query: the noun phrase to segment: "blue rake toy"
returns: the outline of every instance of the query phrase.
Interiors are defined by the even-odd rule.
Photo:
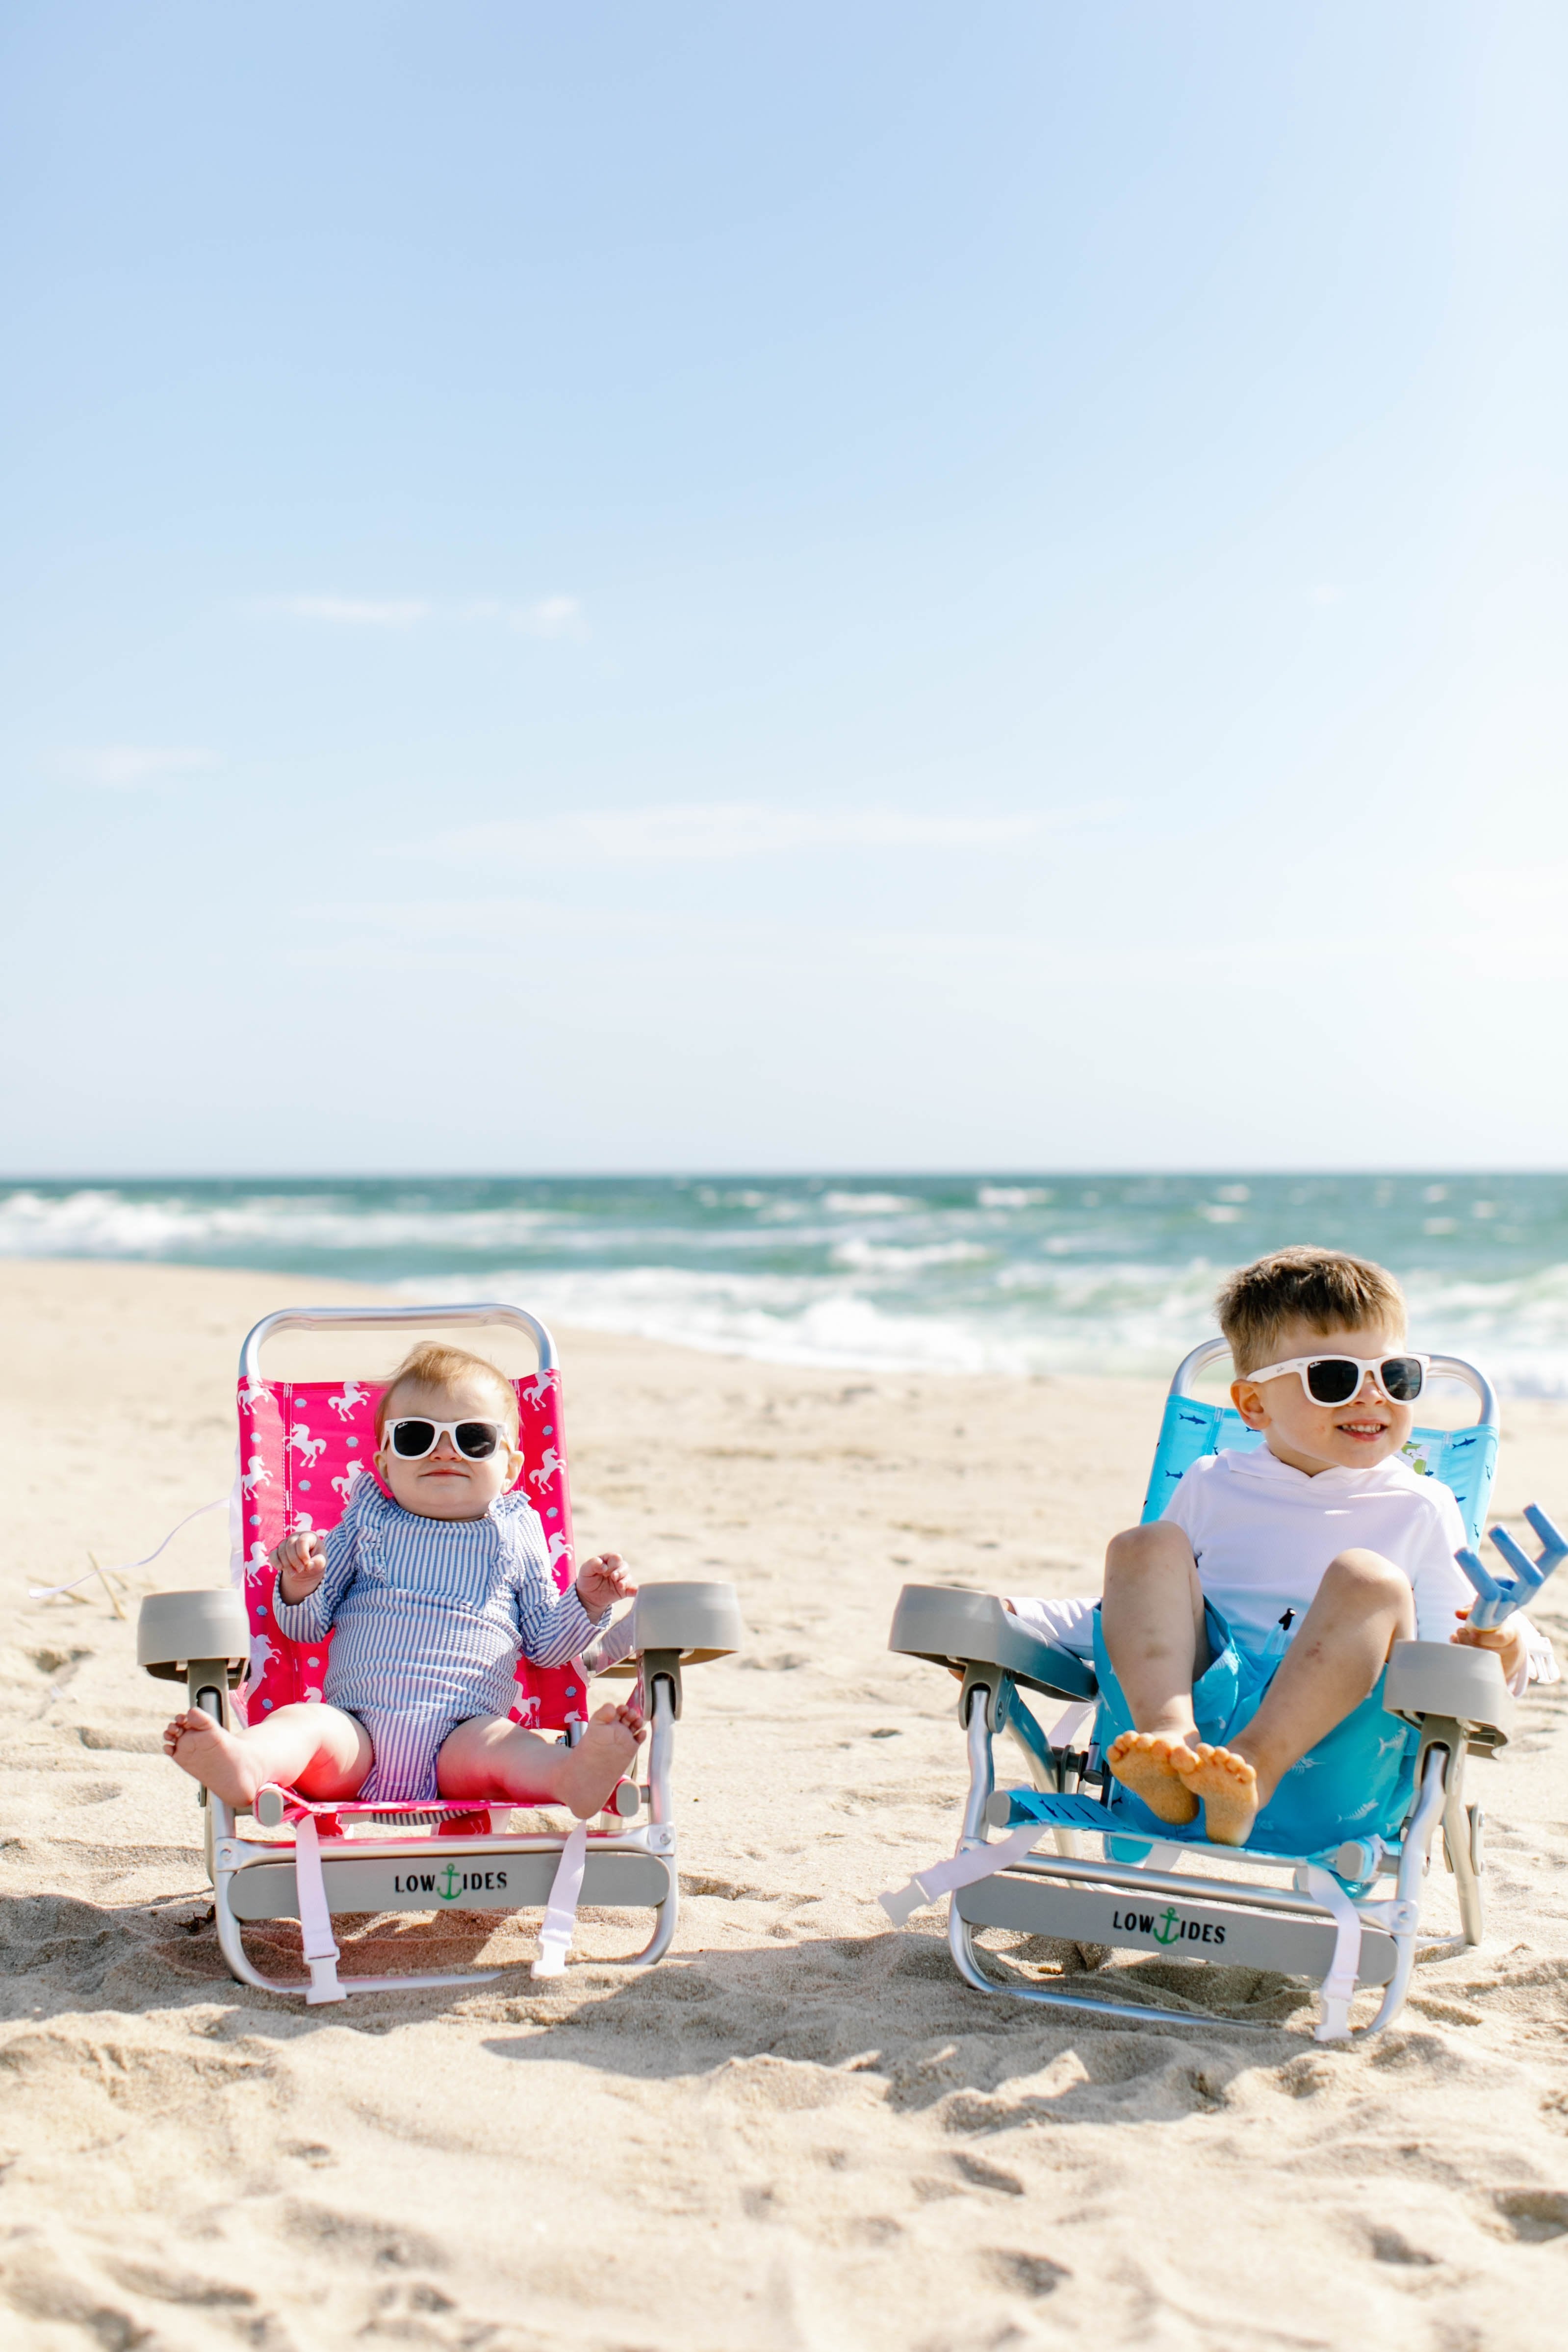
[[[1138,2000],[1124,1978],[1099,1999],[1011,1970],[1005,1982],[988,1971],[976,1938],[986,1928],[1107,1947],[1124,1954],[1231,1963],[1315,1978],[1321,1986],[1320,2041],[1348,2039],[1350,2001],[1360,1986],[1382,1990],[1371,2032],[1385,2029],[1400,2013],[1414,1965],[1428,1854],[1439,1828],[1467,1945],[1483,1936],[1481,1807],[1463,1801],[1466,1759],[1495,1755],[1511,1737],[1514,1706],[1495,1652],[1442,1642],[1396,1643],[1385,1675],[1384,1708],[1417,1735],[1410,1802],[1397,1829],[1343,1831],[1341,1843],[1308,1855],[1152,1836],[1119,1819],[1098,1748],[1058,1728],[1058,1744],[1036,1718],[1023,1694],[1093,1705],[1098,1690],[1092,1666],[1013,1616],[997,1598],[937,1587],[905,1586],[896,1607],[888,1646],[962,1675],[958,1714],[968,1748],[969,1787],[956,1853],[879,1899],[895,1926],[947,1895],[949,1951],[960,1974],[975,1990],[1116,2020],[1214,2028],[1214,2011]],[[1456,1496],[1470,1547],[1480,1540],[1498,1448],[1497,1401],[1484,1375],[1461,1359],[1433,1356],[1432,1370],[1470,1388],[1479,1419],[1463,1430],[1417,1429],[1404,1451],[1413,1468],[1441,1480]],[[1172,1381],[1143,1517],[1158,1518],[1177,1479],[1201,1455],[1261,1442],[1231,1411],[1192,1395],[1198,1373],[1229,1351],[1218,1339],[1191,1351]],[[1525,1515],[1544,1549],[1532,1562],[1501,1528],[1490,1536],[1512,1578],[1494,1577],[1470,1548],[1457,1554],[1479,1597],[1469,1622],[1490,1629],[1536,1594],[1568,1553],[1566,1541],[1533,1504]],[[1032,1786],[998,1788],[993,1740],[999,1731],[1012,1738]]]
[[[1496,1578],[1473,1549],[1461,1549],[1455,1557],[1479,1597],[1467,1621],[1479,1629],[1490,1630],[1500,1626],[1511,1613],[1530,1604],[1568,1555],[1568,1542],[1537,1505],[1525,1506],[1524,1517],[1544,1547],[1539,1558],[1532,1562],[1504,1528],[1497,1527],[1489,1531],[1490,1542],[1514,1574],[1511,1581]]]

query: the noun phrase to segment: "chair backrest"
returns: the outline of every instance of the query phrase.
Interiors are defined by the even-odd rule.
[[[1203,1402],[1184,1392],[1206,1365],[1228,1353],[1226,1342],[1216,1339],[1194,1350],[1177,1370],[1166,1407],[1142,1516],[1145,1523],[1159,1518],[1182,1475],[1200,1456],[1227,1450],[1249,1451],[1263,1444],[1262,1433],[1249,1429],[1232,1407]],[[1463,1381],[1478,1396],[1482,1418],[1473,1425],[1456,1430],[1416,1429],[1401,1453],[1418,1473],[1437,1477],[1456,1495],[1471,1547],[1479,1542],[1489,1503],[1500,1435],[1494,1395],[1483,1374],[1461,1359],[1441,1356],[1431,1359],[1434,1370]]]
[[[313,1645],[295,1643],[283,1634],[273,1613],[270,1553],[287,1533],[329,1529],[339,1522],[357,1479],[374,1476],[375,1410],[382,1388],[356,1381],[268,1381],[259,1377],[253,1333],[238,1390],[239,1455],[232,1522],[234,1581],[244,1586],[251,1633],[251,1667],[242,1693],[247,1720],[256,1721],[279,1705],[321,1698],[332,1637]],[[513,1491],[524,1491],[540,1514],[558,1591],[564,1591],[576,1571],[558,1370],[549,1360],[536,1374],[517,1381],[522,1472]],[[519,1659],[513,1719],[535,1728],[559,1728],[586,1715],[586,1680],[580,1664],[548,1669]],[[454,1320],[452,1309],[429,1309],[423,1319],[432,1324]]]

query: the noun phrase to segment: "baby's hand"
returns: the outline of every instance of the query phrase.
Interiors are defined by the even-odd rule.
[[[1462,1621],[1450,1638],[1454,1644],[1484,1648],[1499,1655],[1505,1680],[1511,1685],[1526,1655],[1526,1638],[1512,1620],[1501,1626],[1489,1629],[1475,1627]]]
[[[576,1590],[580,1601],[590,1614],[597,1616],[614,1601],[634,1596],[638,1588],[626,1573],[624,1562],[619,1554],[611,1552],[597,1556],[584,1564],[576,1578]]]
[[[315,1530],[287,1537],[271,1554],[271,1563],[278,1574],[278,1594],[286,1605],[292,1606],[306,1599],[320,1583],[328,1563],[323,1538]]]

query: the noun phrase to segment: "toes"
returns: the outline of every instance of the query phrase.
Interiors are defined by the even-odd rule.
[[[1155,1736],[1130,1730],[1119,1736],[1109,1751],[1109,1760],[1113,1763],[1121,1761],[1133,1755],[1148,1755],[1155,1751],[1158,1744]]]

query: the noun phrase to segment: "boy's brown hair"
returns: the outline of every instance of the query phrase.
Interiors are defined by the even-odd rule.
[[[1230,1347],[1235,1370],[1239,1378],[1276,1357],[1279,1336],[1286,1325],[1296,1320],[1324,1333],[1380,1324],[1403,1333],[1406,1325],[1406,1300],[1397,1280],[1384,1268],[1343,1252],[1294,1245],[1273,1253],[1236,1272],[1221,1288],[1216,1302],[1220,1327]]]
[[[519,1424],[517,1396],[512,1383],[497,1366],[465,1350],[434,1340],[416,1344],[389,1378],[375,1408],[375,1430],[378,1447],[382,1440],[391,1401],[399,1387],[409,1383],[448,1392],[461,1380],[478,1378],[493,1390],[498,1421],[508,1433],[513,1447],[517,1446]]]

